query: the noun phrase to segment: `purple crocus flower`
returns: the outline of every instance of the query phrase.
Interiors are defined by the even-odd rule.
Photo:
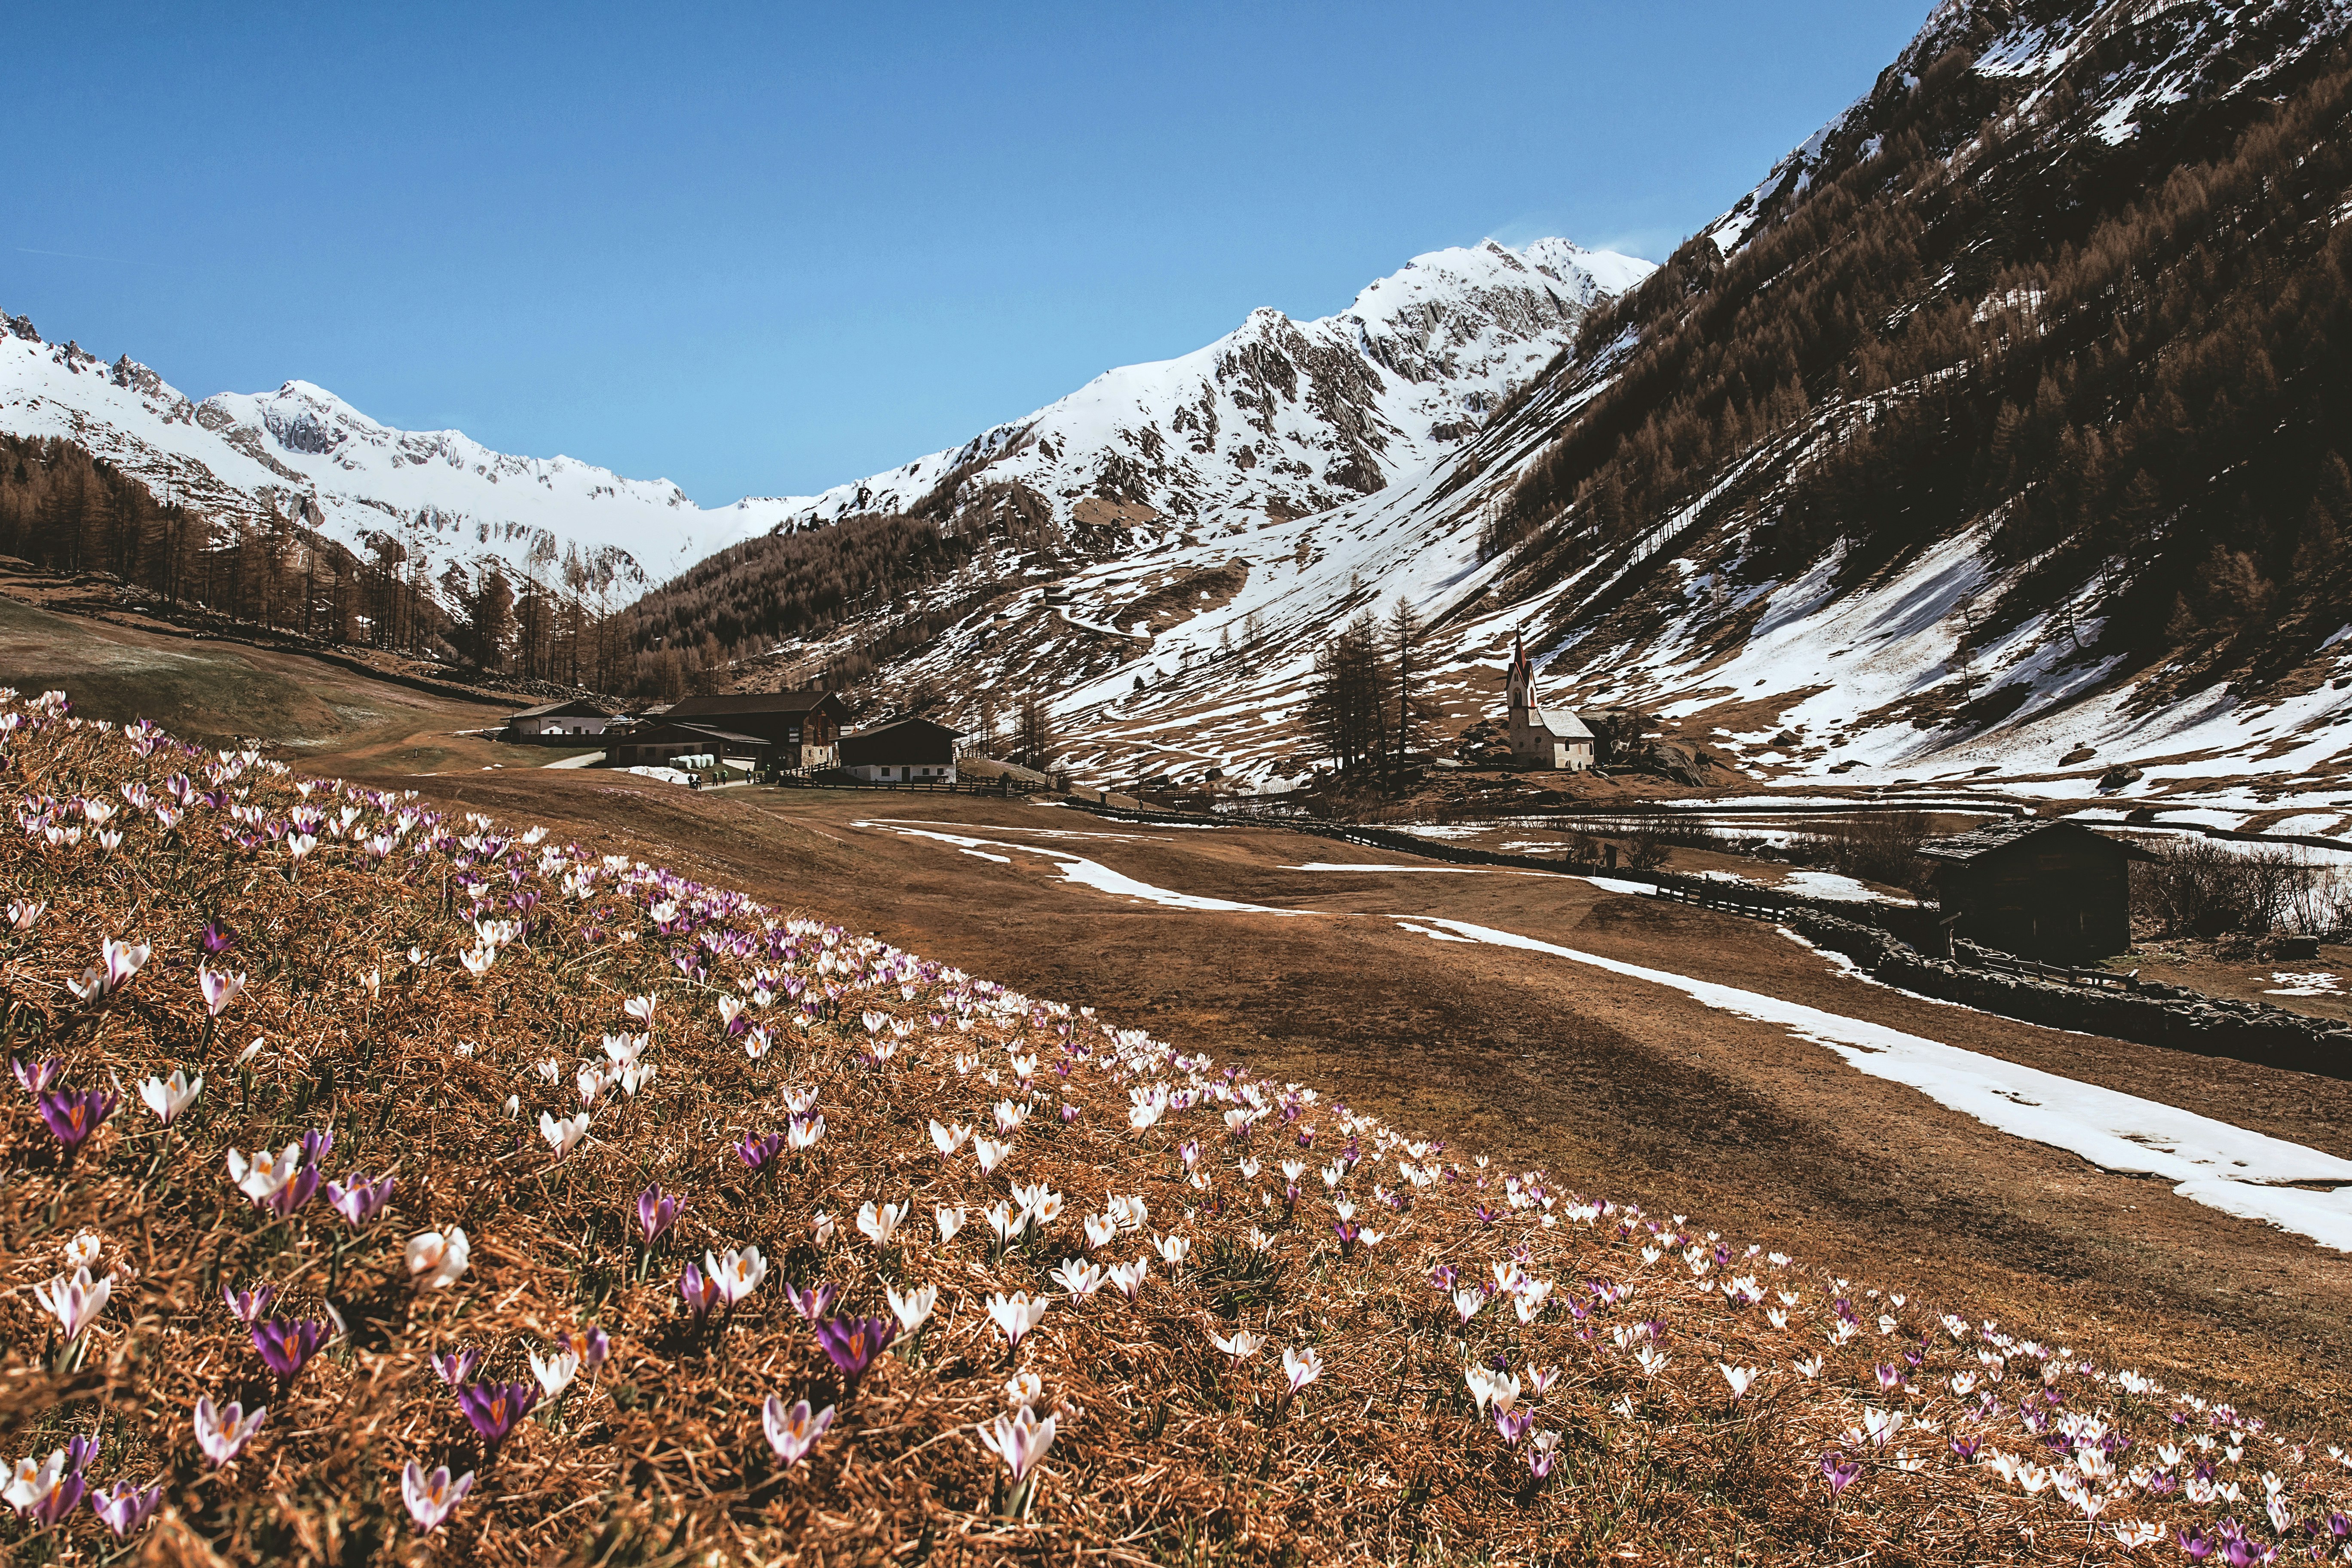
[[[11,1066],[16,1079],[27,1093],[37,1096],[49,1088],[61,1075],[65,1065],[62,1058],[55,1057],[26,1061],[12,1058]]]
[[[688,1312],[698,1321],[704,1319],[713,1308],[720,1303],[722,1297],[718,1282],[704,1276],[698,1264],[690,1262],[686,1266],[679,1281],[679,1289]]]
[[[2200,1530],[2190,1527],[2177,1531],[2177,1540],[2182,1551],[2193,1561],[2201,1561],[2212,1552],[2215,1543],[2211,1537]]]
[[[118,1480],[111,1489],[90,1494],[89,1504],[93,1512],[120,1539],[126,1539],[140,1529],[156,1510],[164,1494],[160,1483],[142,1490],[122,1480]]]
[[[237,938],[232,931],[216,919],[209,921],[198,934],[198,941],[206,955],[215,957],[236,946]]]
[[[638,1194],[636,1211],[641,1229],[648,1246],[660,1238],[673,1225],[685,1205],[684,1198],[664,1194],[656,1184],[647,1187]]]
[[[854,1314],[818,1321],[814,1327],[821,1345],[846,1381],[853,1384],[897,1336],[898,1325],[892,1318],[863,1318]]]
[[[1981,1446],[1979,1439],[1973,1437],[1961,1437],[1951,1439],[1950,1447],[1952,1453],[1965,1463],[1974,1460]]]
[[[50,1091],[40,1093],[37,1102],[39,1115],[67,1151],[76,1151],[111,1114],[117,1103],[115,1097],[100,1090]]]
[[[430,1357],[430,1364],[444,1382],[460,1389],[469,1384],[482,1358],[482,1352],[478,1350],[469,1349],[436,1353]]]
[[[322,1174],[316,1163],[305,1162],[279,1189],[264,1201],[262,1205],[281,1217],[288,1216],[301,1208],[317,1194]]]
[[[49,1465],[42,1467],[40,1489],[25,1509],[37,1522],[45,1527],[58,1524],[79,1508],[87,1491],[87,1482],[77,1468],[56,1468],[54,1456]]]
[[[1823,1456],[1821,1461],[1822,1469],[1833,1495],[1839,1494],[1859,1476],[1861,1468],[1858,1462],[1845,1460],[1839,1451],[1832,1450]]]
[[[1524,1405],[1517,1405],[1507,1412],[1496,1412],[1496,1421],[1498,1432],[1507,1446],[1516,1447],[1523,1439],[1534,1422],[1534,1412]]]
[[[395,1185],[395,1179],[389,1175],[371,1184],[362,1173],[354,1172],[347,1184],[327,1183],[325,1189],[330,1205],[351,1224],[356,1226],[370,1224],[383,1212]]]
[[[241,1290],[234,1290],[224,1285],[223,1293],[228,1310],[239,1321],[250,1326],[267,1312],[275,1296],[274,1288],[265,1284],[257,1284]]]
[[[530,1413],[539,1400],[539,1389],[531,1383],[485,1383],[462,1387],[457,1395],[462,1411],[488,1450],[494,1450]]]
[[[68,1468],[77,1473],[84,1470],[89,1462],[97,1457],[100,1448],[100,1440],[97,1436],[70,1437],[67,1449]]]
[[[804,1289],[787,1280],[782,1288],[791,1305],[805,1318],[814,1322],[824,1317],[842,1292],[842,1287],[830,1282],[822,1282]]]
[[[331,1149],[335,1141],[333,1131],[327,1129],[305,1131],[299,1139],[303,1163],[307,1165],[317,1165]]]
[[[291,1323],[271,1318],[253,1324],[251,1332],[254,1344],[270,1371],[283,1383],[291,1383],[327,1336],[327,1325],[315,1320]]]
[[[783,1148],[786,1141],[784,1135],[777,1133],[750,1135],[734,1146],[743,1163],[754,1172],[761,1172]]]
[[[1555,1462],[1556,1450],[1548,1447],[1532,1447],[1528,1450],[1527,1458],[1532,1479],[1538,1481],[1545,1479],[1549,1475]]]

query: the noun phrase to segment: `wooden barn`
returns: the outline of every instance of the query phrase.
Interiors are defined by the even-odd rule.
[[[615,716],[614,709],[593,699],[582,698],[545,703],[509,715],[502,739],[511,743],[562,744],[571,742],[573,737],[600,737]]]
[[[842,738],[841,763],[855,777],[869,782],[956,782],[956,742],[961,732],[929,719],[910,716]]]
[[[770,765],[782,770],[821,769],[837,765],[841,725],[848,714],[837,695],[821,689],[688,697],[671,705],[660,717],[668,722],[713,727],[761,739],[770,745]]]
[[[1947,923],[1955,936],[1988,947],[2052,963],[2084,963],[2127,951],[2131,943],[2129,863],[2154,858],[2136,846],[2064,819],[2023,818],[1987,824],[1958,835],[1926,842],[1918,853],[1935,864],[1935,882]]]

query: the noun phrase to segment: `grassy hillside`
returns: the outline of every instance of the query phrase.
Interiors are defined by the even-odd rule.
[[[107,1505],[161,1561],[392,1561],[431,1519],[429,1556],[475,1562],[1230,1561],[2065,1559],[2167,1538],[2328,1552],[2349,1486],[2320,1441],[2030,1338],[2036,1325],[1951,1320],[1895,1280],[1837,1279],[1682,1215],[1647,1215],[1357,1116],[1307,1086],[1265,1082],[1097,1018],[622,857],[100,722],[11,697],[0,718],[14,831],[0,841],[6,1049],[41,1090],[7,1121],[0,1253],[14,1297],[0,1321],[0,1455],[31,1458],[0,1534],[16,1562],[94,1557],[113,1541],[79,1489],[135,1488]],[[269,1415],[222,1464],[195,1432],[199,1400]],[[141,1089],[182,1068],[205,1081],[166,1124]]]

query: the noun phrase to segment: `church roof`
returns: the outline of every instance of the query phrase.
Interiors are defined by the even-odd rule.
[[[1593,732],[1572,712],[1564,712],[1557,716],[1548,714],[1541,707],[1532,706],[1528,709],[1531,725],[1549,730],[1554,736],[1565,740],[1594,740]]]

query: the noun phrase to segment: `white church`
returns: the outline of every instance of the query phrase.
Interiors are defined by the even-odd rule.
[[[1517,763],[1544,770],[1581,772],[1593,766],[1595,740],[1591,730],[1571,712],[1547,715],[1537,700],[1534,668],[1516,634],[1507,682],[1509,746]]]

